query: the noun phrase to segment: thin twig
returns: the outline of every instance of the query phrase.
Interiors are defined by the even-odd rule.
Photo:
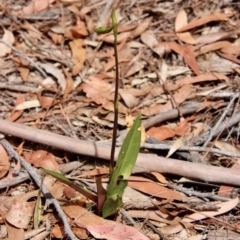
[[[173,95],[164,82],[156,67],[152,64],[150,62],[146,57],[142,56],[142,59],[148,63],[154,72],[155,72],[158,79],[162,85],[163,89],[165,93],[166,94],[170,95],[171,100],[173,104],[172,103],[173,107],[175,104],[175,107],[178,111],[179,116],[183,118],[183,115],[180,109],[179,105],[175,99]]]
[[[11,90],[19,92],[34,93],[39,91],[39,89],[32,87],[21,85],[13,85],[9,83],[1,82],[0,83],[0,89],[4,89]]]
[[[1,181],[0,184],[0,189],[2,189],[16,185],[25,181],[29,179],[31,179],[30,178],[29,174],[25,171],[26,172],[21,172],[16,176],[13,177],[6,180]],[[82,164],[84,164],[79,161],[72,161],[67,163],[61,164],[59,165],[59,169],[62,174],[68,173],[74,169],[76,169],[82,165]]]
[[[24,182],[30,178],[29,174],[26,172],[21,172],[18,174],[19,175],[12,178],[9,178],[6,180],[1,181],[0,184],[0,189],[2,189],[16,185],[20,183]]]
[[[111,9],[112,9],[115,2],[115,0],[108,0],[103,11],[99,21],[97,25],[97,27],[106,26],[111,14]]]
[[[215,195],[216,194],[208,193],[202,193],[192,190],[189,189],[181,186],[177,186],[168,182],[167,185],[168,187],[183,193],[190,196],[196,196],[204,199],[205,198],[212,199],[218,201],[228,201],[231,199],[223,197]]]
[[[234,115],[229,119],[228,119],[220,125],[218,129],[217,128],[212,131],[212,137],[213,137],[224,131],[227,128],[229,128],[234,125],[240,122],[240,111],[237,111],[235,115]],[[200,145],[204,143],[208,137],[209,136],[209,132],[204,132],[206,133],[201,134],[194,142],[193,144],[198,145]]]
[[[6,41],[0,40],[0,43],[2,43],[13,50],[17,56],[19,56],[25,59],[33,65],[46,79],[48,77],[46,73],[38,66],[39,65],[35,63],[37,62],[35,62],[30,58],[23,53],[21,51],[5,42]]]
[[[239,158],[240,157],[240,153],[235,153],[230,151],[226,151],[214,148],[194,146],[184,146],[179,148],[178,147],[177,151],[188,151],[205,152],[209,152],[222,155]],[[142,142],[141,147],[149,149],[156,149],[167,150],[171,149],[172,145],[173,144],[166,143],[162,142],[164,143],[158,143],[154,144],[150,143],[143,143]]]
[[[112,142],[110,160],[110,176],[112,175],[114,167],[114,162],[116,143],[117,136],[118,122],[118,99],[119,81],[119,72],[118,59],[117,40],[117,22],[115,12],[113,8],[112,13],[112,24],[114,36],[114,49],[115,61],[116,71],[115,75],[116,75],[115,83],[114,102],[114,122],[113,131]]]
[[[217,129],[219,128],[220,124],[222,124],[223,120],[229,111],[232,105],[236,98],[240,96],[240,92],[238,92],[234,94],[231,100],[228,105],[225,109],[222,115],[218,121],[212,129],[211,129],[208,137],[203,145],[205,148],[209,142],[212,138]]]
[[[40,178],[31,165],[25,161],[25,159],[18,155],[18,154],[13,148],[9,142],[4,139],[2,139],[1,141],[0,139],[0,144],[5,148],[9,155],[11,157],[17,160],[19,159],[19,160],[21,164],[26,170],[36,183],[39,188],[41,184],[41,180]],[[70,227],[67,219],[57,200],[52,197],[52,196],[45,186],[43,185],[42,187],[42,191],[46,197],[46,198],[49,202],[49,203],[54,205],[59,215],[63,222],[65,231],[69,238],[73,240],[77,240],[78,239],[73,233]]]

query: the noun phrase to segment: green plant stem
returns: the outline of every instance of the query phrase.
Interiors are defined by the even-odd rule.
[[[117,133],[118,123],[118,98],[119,80],[119,70],[118,61],[117,42],[117,23],[116,18],[115,11],[113,8],[112,13],[112,24],[114,36],[114,50],[115,60],[116,72],[115,77],[116,75],[115,85],[114,104],[114,125],[113,130],[112,143],[110,161],[110,180],[112,175],[114,167],[114,161],[116,142]]]

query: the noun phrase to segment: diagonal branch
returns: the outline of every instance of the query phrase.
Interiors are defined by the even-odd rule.
[[[177,160],[158,156],[153,154],[147,154],[139,153],[136,165],[135,165],[133,173],[156,171],[163,173],[168,173],[208,182],[240,186],[239,178],[240,174],[237,170],[205,165]],[[21,124],[15,123],[0,119],[0,132],[43,144],[71,152],[84,155],[92,156],[103,159],[109,160],[111,146],[103,144],[74,139],[53,133],[25,126]],[[240,110],[234,116],[227,124],[225,128],[233,125],[240,121]],[[119,151],[116,147],[115,160]]]
[[[13,148],[9,142],[4,139],[1,139],[0,142],[1,145],[5,148],[9,155],[10,156],[17,160],[19,159],[21,164],[26,170],[29,174],[34,180],[38,186],[39,188],[41,184],[41,180],[40,178],[31,165],[25,161],[25,159],[18,155],[18,154]],[[71,240],[76,240],[79,238],[76,238],[71,229],[68,222],[66,217],[57,200],[52,197],[50,193],[44,185],[42,187],[42,191],[46,197],[46,198],[49,202],[49,203],[54,205],[59,215],[63,222],[65,230],[65,232]]]

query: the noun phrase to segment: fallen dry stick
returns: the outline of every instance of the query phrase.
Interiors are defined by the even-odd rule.
[[[133,173],[157,171],[163,173],[168,173],[186,177],[207,182],[230,185],[240,186],[240,174],[237,170],[211,166],[177,160],[158,156],[153,154],[149,154],[139,153],[137,161]],[[111,146],[109,145],[74,139],[46,131],[37,129],[0,119],[0,132],[22,138],[31,141],[54,147],[60,149],[79,154],[86,155],[109,160]],[[116,157],[119,151],[119,148],[116,148]]]

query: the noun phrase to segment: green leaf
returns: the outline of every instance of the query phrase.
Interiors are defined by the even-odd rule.
[[[42,214],[42,205],[41,196],[43,181],[43,177],[42,179],[40,189],[39,188],[37,199],[35,206],[34,213],[34,229],[38,229],[40,223],[40,219]]]
[[[103,34],[111,32],[113,28],[111,27],[108,28],[104,27],[98,27],[100,28],[96,28],[95,31],[97,34]]]
[[[73,183],[67,178],[63,175],[57,172],[46,169],[41,168],[42,171],[54,177],[60,181],[66,184],[82,194],[83,195],[95,202],[97,202],[97,196],[91,192],[86,189],[83,188]]]
[[[103,217],[107,217],[117,211],[122,205],[122,197],[125,189],[127,185],[127,180],[130,176],[135,165],[139,151],[140,147],[141,137],[141,132],[139,129],[141,125],[141,114],[139,114],[133,125],[127,135],[120,150],[116,164],[113,172],[112,177],[107,190],[107,199],[103,207],[102,213]]]

